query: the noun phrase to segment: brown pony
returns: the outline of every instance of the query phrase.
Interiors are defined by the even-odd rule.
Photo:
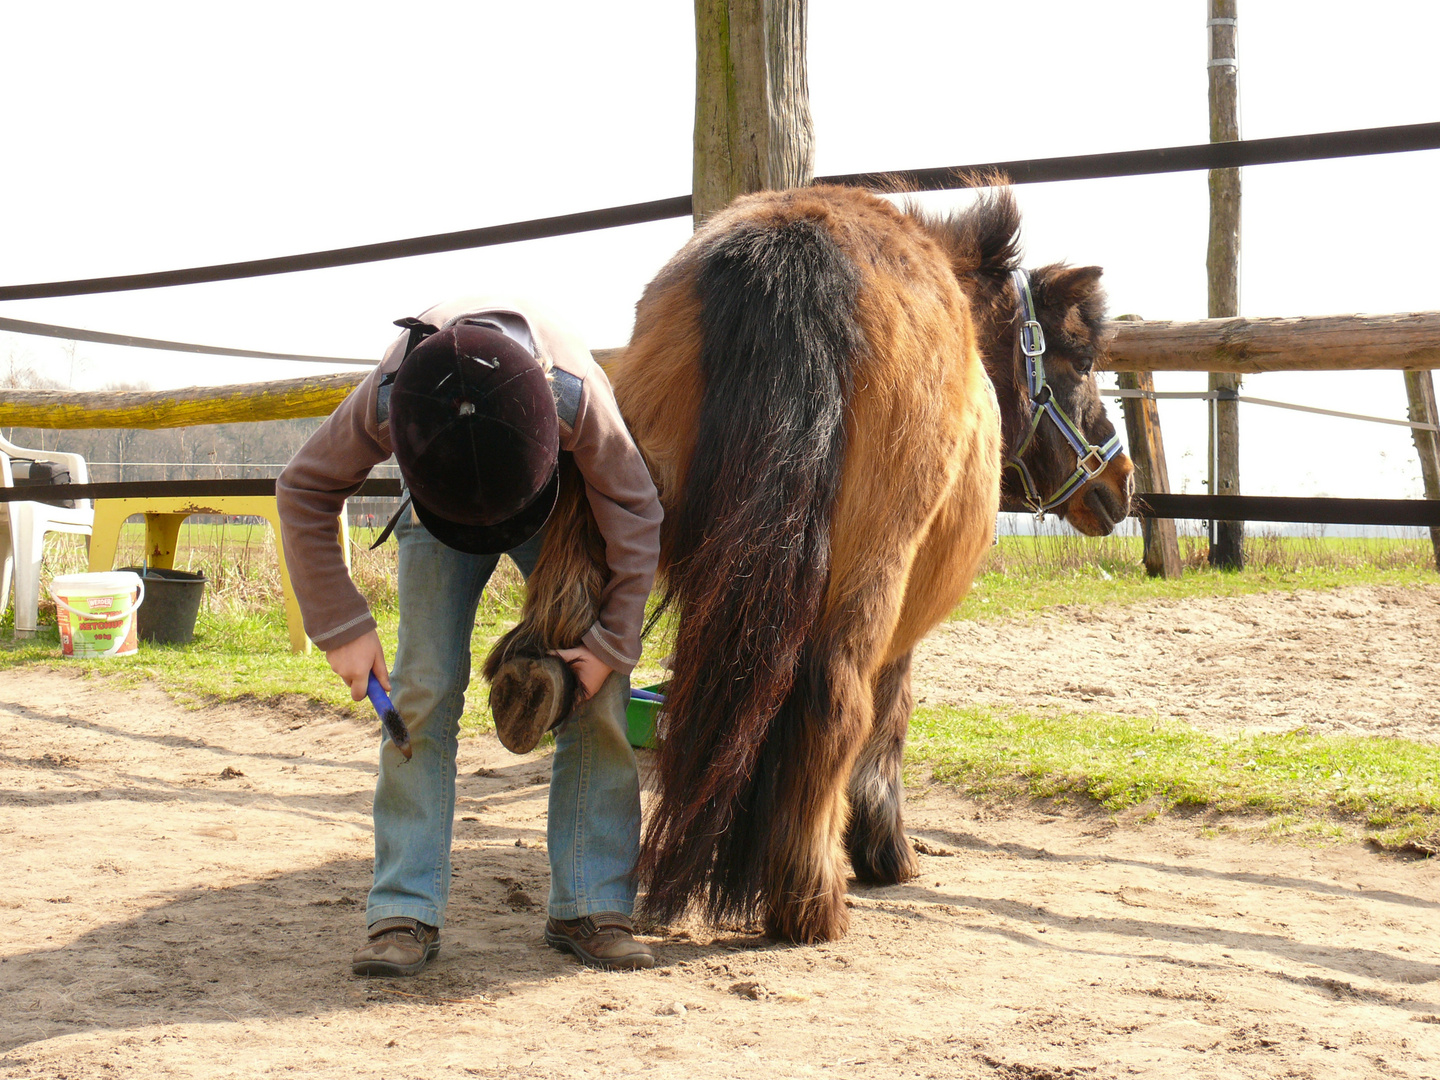
[[[744,196],[709,220],[648,286],[639,304],[633,341],[610,370],[622,412],[650,466],[665,509],[660,569],[677,633],[658,764],[659,793],[645,836],[640,865],[647,912],[667,922],[697,903],[711,919],[760,917],[772,937],[805,942],[833,939],[846,931],[844,856],[862,881],[899,882],[916,871],[901,820],[901,756],[911,708],[910,659],[914,644],[964,597],[993,538],[1005,448],[1023,445],[1024,468],[1006,469],[1003,501],[1018,508],[1037,499],[1019,480],[1025,472],[1044,497],[1075,477],[1079,454],[1051,424],[1030,425],[1036,409],[1026,385],[1016,278],[1018,211],[1005,188],[951,218],[932,219],[855,188],[814,187]],[[553,516],[520,624],[498,643],[485,664],[490,679],[508,659],[575,644],[592,622],[603,574],[603,545],[572,474]],[[1103,349],[1099,269],[1053,265],[1030,275],[1031,309],[1049,344],[1044,369],[1053,400],[1094,445],[1114,437],[1089,370]],[[1106,533],[1128,513],[1130,463],[1122,453],[1088,472],[1054,511],[1088,534]]]

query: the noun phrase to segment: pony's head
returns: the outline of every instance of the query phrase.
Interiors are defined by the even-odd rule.
[[[1019,512],[1043,510],[1053,512],[1087,535],[1106,535],[1129,513],[1132,463],[1117,447],[1115,428],[1107,416],[1092,372],[1108,347],[1104,327],[1105,295],[1099,283],[1101,268],[1051,264],[1029,272],[1021,271],[1019,209],[1002,176],[981,178],[990,186],[969,208],[939,219],[911,206],[910,210],[947,254],[954,273],[971,302],[985,367],[994,385],[1000,408],[1006,466],[1002,474],[1001,510]]]
[[[1007,292],[1013,304],[1009,341],[996,342],[996,353],[1010,349],[1004,376],[990,367],[1001,405],[1006,462],[1002,483],[1002,510],[1018,511],[1046,509],[1057,514],[1085,535],[1106,535],[1129,514],[1133,466],[1123,451],[1099,394],[1093,370],[1106,353],[1107,337],[1103,324],[1105,297],[1100,285],[1101,267],[1051,264],[1029,273],[1012,273]],[[1039,325],[1039,334],[1024,325],[1031,319]]]

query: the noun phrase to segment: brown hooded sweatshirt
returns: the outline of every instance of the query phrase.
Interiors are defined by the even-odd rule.
[[[562,408],[560,448],[571,453],[586,482],[587,497],[605,544],[609,578],[601,597],[597,621],[581,640],[612,669],[628,674],[639,660],[644,610],[656,569],[662,512],[654,484],[617,408],[611,384],[582,341],[527,302],[491,297],[472,297],[441,303],[418,316],[421,321],[440,327],[461,316],[492,316],[495,327],[523,344],[550,366],[579,380],[572,424]],[[349,577],[338,541],[337,520],[346,499],[392,451],[388,422],[377,413],[377,393],[382,377],[400,366],[409,334],[402,334],[389,348],[379,366],[357,387],[304,445],[281,474],[276,487],[287,564],[309,638],[328,651],[364,635],[377,625]]]

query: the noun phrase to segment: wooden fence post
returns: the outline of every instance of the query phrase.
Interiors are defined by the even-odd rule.
[[[1238,316],[1241,190],[1240,169],[1218,169],[1209,172],[1210,219],[1207,255],[1208,311],[1210,319]],[[1237,0],[1207,0],[1209,51],[1208,71],[1209,93],[1210,142],[1238,141]],[[1241,380],[1238,375],[1211,372],[1208,387],[1220,397],[1210,402],[1210,492],[1214,495],[1239,495],[1239,420],[1237,395]],[[1213,566],[1239,570],[1243,565],[1244,524],[1240,522],[1212,522],[1210,560]]]
[[[809,184],[813,178],[813,129],[809,107],[806,62],[807,0],[695,0],[697,67],[694,142],[693,213],[696,226],[741,193]]]
[[[1437,406],[1432,374],[1428,369],[1404,372],[1409,408],[1409,418],[1412,423],[1440,424],[1440,411]],[[1426,499],[1440,500],[1440,433],[1412,428],[1412,435],[1420,460]],[[1440,570],[1440,527],[1432,526],[1430,530],[1437,570]]]
[[[1137,493],[1169,493],[1168,473],[1156,401],[1152,398],[1126,397],[1122,404]],[[1143,555],[1146,572],[1150,577],[1178,578],[1182,571],[1175,520],[1142,518]],[[1123,389],[1154,392],[1154,381],[1150,372],[1122,372],[1117,374],[1118,385]]]

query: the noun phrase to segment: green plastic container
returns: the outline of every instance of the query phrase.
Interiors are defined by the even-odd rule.
[[[655,701],[640,697],[633,696],[636,692],[632,690],[632,697],[627,707],[626,714],[629,743],[634,747],[653,750],[659,746],[656,736],[656,723],[663,706],[663,701]],[[641,689],[640,693],[663,695],[668,685],[663,683]]]

